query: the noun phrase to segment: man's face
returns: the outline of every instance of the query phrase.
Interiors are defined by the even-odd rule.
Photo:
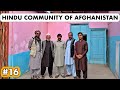
[[[40,32],[36,32],[35,35],[36,37],[40,37]]]
[[[68,33],[68,38],[71,39],[72,39],[73,36],[72,33]]]
[[[83,35],[81,34],[79,34],[78,37],[81,41],[83,39]]]
[[[60,41],[62,37],[60,36],[57,37],[59,41]]]
[[[47,40],[50,40],[51,38],[50,34],[49,36],[48,34],[46,37]]]

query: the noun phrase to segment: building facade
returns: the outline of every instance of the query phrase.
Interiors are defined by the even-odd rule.
[[[60,33],[61,33],[63,37],[61,38],[65,41],[67,40],[68,36],[68,32],[73,32],[73,36],[77,41],[78,39],[77,34],[78,32],[82,32],[84,34],[84,38],[88,43],[88,50],[89,50],[87,55],[88,57],[88,63],[95,64],[103,64],[108,65],[110,69],[116,77],[120,78],[120,28],[120,22],[107,23],[99,22],[81,23],[58,22],[51,22],[45,23],[47,22],[41,23],[35,22],[24,23],[26,22],[21,23],[17,23],[13,22],[15,23],[9,23],[9,40],[8,61],[8,65],[11,66],[19,66],[21,69],[21,73],[23,74],[29,70],[28,63],[29,65],[29,56],[28,43],[30,39],[34,36],[34,31],[36,30],[40,30],[41,32],[41,39],[44,40],[47,33],[49,33],[51,34],[51,38],[54,42],[57,38],[57,34]],[[38,12],[28,11],[30,12],[24,11],[11,11],[8,13],[36,13]],[[108,13],[116,13],[111,11],[111,12]],[[120,13],[118,10],[117,13]]]

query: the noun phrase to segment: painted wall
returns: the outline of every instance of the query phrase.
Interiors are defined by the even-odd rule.
[[[70,24],[68,23],[61,23],[63,22],[59,23],[55,22],[56,23],[52,22],[54,23],[48,23],[48,31],[51,35],[51,40],[53,40],[53,41],[57,40],[57,34],[60,34],[58,33],[62,34],[62,38],[64,41],[67,40],[68,36],[67,37],[69,30],[70,32]]]
[[[47,32],[47,23],[41,23],[37,22],[39,23],[35,22],[36,23],[30,22],[27,23],[23,22],[17,22],[19,23],[15,22],[17,23],[9,23],[9,35],[10,33],[9,38],[10,38],[9,43],[9,48],[10,46],[9,50],[9,54],[14,54],[19,53],[25,51],[29,50],[28,49],[28,43],[29,39],[33,37],[34,35],[34,31],[36,30],[40,30],[42,32],[41,37],[41,39],[45,39],[45,36]],[[21,13],[20,11],[12,11],[14,12],[9,12],[12,13]],[[23,11],[22,13],[33,13],[35,12],[27,12]]]
[[[109,23],[108,27],[109,33],[108,31],[109,38],[108,39],[109,43],[108,41],[109,49],[109,65],[110,69],[113,73],[114,75],[116,71],[115,72],[116,64],[116,41],[120,41],[120,22],[115,22],[117,23],[113,22],[111,23]],[[108,13],[119,13],[120,15],[120,11],[111,11]],[[119,77],[120,77],[120,76],[119,75]]]
[[[93,22],[89,23],[89,28],[108,28],[108,23],[102,22]]]
[[[68,36],[67,37],[68,33],[69,31],[70,33],[70,24],[77,24],[75,23],[67,23],[69,22],[65,23],[61,22],[58,23],[54,22],[56,23],[52,22],[54,23],[48,23],[48,32],[53,36],[51,38],[54,42],[56,39],[58,38],[56,38],[58,33],[61,33],[63,35],[63,39],[64,41],[67,40]],[[102,22],[99,23],[95,22],[97,23],[93,22],[92,22],[90,23],[89,24],[89,28],[108,28],[108,23],[102,23],[104,22],[100,23]],[[81,24],[85,24],[83,23],[78,23]]]
[[[47,23],[27,22],[29,23],[21,22],[21,23],[19,22],[17,23],[9,23],[9,35],[10,33],[9,38],[9,61],[8,59],[9,63],[9,66],[19,66],[21,68],[21,72],[23,73],[27,71],[25,70],[28,70],[29,66],[28,68],[29,60],[29,56],[28,43],[30,39],[34,36],[34,31],[36,30],[40,30],[42,32],[41,37],[41,39],[45,39],[45,36],[47,32]],[[10,13],[34,13],[36,12],[31,12],[21,11],[23,12],[17,11],[10,11]]]

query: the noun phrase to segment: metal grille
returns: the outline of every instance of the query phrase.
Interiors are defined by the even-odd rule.
[[[1,22],[0,23],[0,71],[3,66],[8,66],[8,44],[9,30],[9,23]],[[8,13],[5,11],[0,11],[0,15],[2,13]]]

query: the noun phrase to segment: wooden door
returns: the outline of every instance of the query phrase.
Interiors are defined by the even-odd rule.
[[[90,59],[90,63],[95,64],[106,64],[106,29],[92,29],[91,32],[91,41],[90,39],[91,43],[91,47],[90,48],[91,52]]]
[[[0,22],[0,71],[3,66],[8,66],[8,45],[9,31],[9,23],[7,22],[8,23]],[[0,11],[0,15],[2,13],[8,13],[8,11]]]

